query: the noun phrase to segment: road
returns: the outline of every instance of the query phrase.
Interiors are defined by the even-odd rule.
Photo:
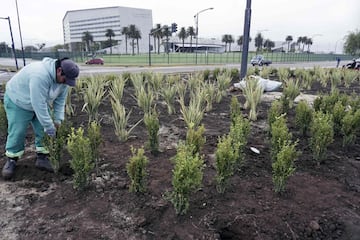
[[[240,64],[224,64],[222,65],[196,65],[174,66],[149,67],[147,66],[140,67],[136,66],[132,67],[123,67],[101,66],[96,66],[80,65],[80,76],[86,76],[100,74],[114,73],[118,73],[128,72],[135,73],[151,71],[151,72],[172,73],[191,72],[202,71],[206,69],[212,70],[216,68],[240,68]],[[270,65],[276,68],[282,67],[297,68],[312,68],[315,66],[326,67],[335,67],[336,63],[332,61],[327,61],[325,62],[307,62],[285,63],[276,63]],[[4,71],[4,69],[0,69],[0,83],[8,80],[16,73]],[[12,59],[4,58],[0,58],[0,66],[9,66],[14,67],[15,63]],[[35,60],[30,59],[26,59],[27,65]],[[22,67],[22,61],[18,61],[19,66]]]

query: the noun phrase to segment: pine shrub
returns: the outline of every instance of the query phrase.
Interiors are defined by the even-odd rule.
[[[144,115],[144,122],[148,132],[148,139],[147,146],[150,150],[152,154],[157,154],[159,151],[159,130],[160,126],[159,122],[158,115],[155,109],[153,109],[153,110],[151,113],[147,114]]]
[[[144,154],[144,149],[142,148],[136,149],[132,147],[131,148],[132,156],[129,161],[126,165],[127,173],[131,180],[131,183],[129,188],[130,192],[144,192],[146,188],[146,168],[148,163],[148,159],[147,158]]]
[[[327,147],[333,142],[334,138],[333,123],[332,118],[330,114],[325,114],[321,112],[315,112],[312,121],[310,129],[311,133],[311,136],[310,143],[314,159],[317,161],[318,165],[325,159]]]
[[[192,154],[194,155],[197,153],[199,153],[199,155],[202,148],[206,142],[206,139],[204,135],[205,129],[204,125],[199,126],[196,131],[195,128],[190,128],[187,130],[186,139],[186,145],[188,145],[193,146],[193,150]]]
[[[271,147],[271,158],[273,162],[276,161],[276,157],[277,155],[280,151],[283,145],[288,142],[291,141],[292,135],[289,131],[289,130],[286,123],[286,118],[284,114],[280,116],[276,118],[276,119],[271,126],[271,137],[270,141]]]
[[[192,193],[198,189],[201,185],[203,177],[203,170],[204,162],[202,157],[198,154],[192,155],[193,150],[192,147],[181,142],[178,147],[176,156],[175,157],[175,165],[173,171],[173,175],[172,182],[173,190],[170,195],[170,200],[174,206],[175,210],[177,214],[182,215],[188,211],[189,207],[189,199]]]
[[[89,173],[93,170],[94,166],[92,159],[92,154],[90,150],[91,144],[89,138],[84,136],[84,131],[81,127],[76,130],[73,128],[71,128],[71,132],[68,138],[67,143],[68,150],[72,158],[70,162],[70,166],[74,172],[73,180],[73,184],[74,188],[80,190],[84,190],[87,185],[88,185],[89,181]]]
[[[296,113],[295,118],[295,124],[296,126],[299,130],[301,135],[304,136],[305,136],[307,132],[310,127],[311,122],[312,118],[313,111],[312,109],[307,102],[302,100],[303,101],[300,101],[296,107],[295,112]]]

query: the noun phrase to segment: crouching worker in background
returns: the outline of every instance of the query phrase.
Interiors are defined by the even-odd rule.
[[[17,161],[24,153],[25,139],[28,126],[31,124],[35,135],[35,144],[37,156],[35,166],[40,169],[50,172],[54,172],[48,157],[48,152],[43,145],[43,141],[44,133],[54,138],[56,135],[56,128],[64,119],[65,104],[68,88],[70,86],[75,86],[75,80],[79,74],[79,67],[72,61],[66,58],[62,59],[57,59],[45,58],[40,62],[31,63],[23,68],[7,82],[4,98],[4,107],[6,112],[8,123],[8,132],[6,144],[6,154],[7,158],[2,170],[2,175],[4,179],[9,179],[13,177],[15,173]]]

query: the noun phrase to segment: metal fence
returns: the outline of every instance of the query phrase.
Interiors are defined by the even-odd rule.
[[[191,65],[224,64],[241,63],[242,52],[210,53],[205,52],[191,53],[171,52],[169,53],[151,53],[151,55],[147,53],[133,55],[127,54],[99,54],[95,57],[100,57],[104,59],[106,65],[138,66],[153,65]],[[334,61],[339,58],[343,61],[351,60],[354,56],[341,54],[325,54],[303,53],[265,52],[261,54],[267,59],[270,60],[274,63],[321,61]],[[30,58],[40,60],[45,57],[59,58],[68,57],[79,63],[84,63],[89,59],[94,57],[93,53],[87,52],[29,52],[25,54],[25,58]],[[248,55],[248,63],[256,53],[251,51]],[[12,57],[11,54],[0,53],[0,57]],[[22,57],[22,54],[18,54],[18,58]]]

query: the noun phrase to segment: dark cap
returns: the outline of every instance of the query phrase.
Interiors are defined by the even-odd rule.
[[[79,68],[76,64],[76,63],[69,59],[64,59],[66,60],[61,61],[61,66],[63,74],[64,72],[65,78],[65,84],[69,85],[70,86],[75,86],[76,84],[76,82],[75,81],[79,74]]]

